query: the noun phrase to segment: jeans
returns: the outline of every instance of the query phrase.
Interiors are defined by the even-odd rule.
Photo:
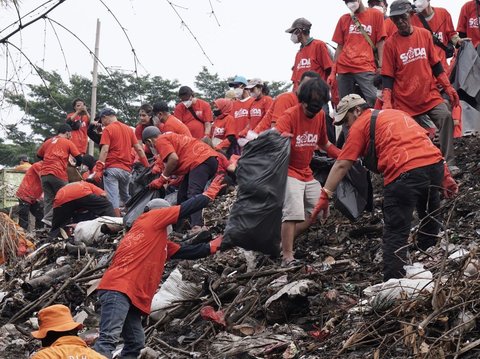
[[[121,354],[121,359],[132,359],[137,358],[145,343],[145,336],[142,324],[142,312],[132,305],[130,299],[124,294],[116,291],[108,290],[98,290],[101,307],[100,332],[99,337],[93,348],[94,350],[110,359],[112,358],[112,353],[115,349],[121,337],[125,343]]]
[[[384,189],[384,201],[383,210],[384,220],[383,249],[384,281],[393,278],[402,278],[405,274],[403,267],[406,263],[408,241],[414,209],[416,208],[420,222],[417,240],[417,246],[424,250],[436,244],[436,236],[441,228],[438,219],[438,210],[440,206],[440,189],[443,178],[443,162],[414,169],[402,174],[393,182],[388,184]]]
[[[53,175],[49,174],[41,177],[42,188],[44,193],[44,216],[43,221],[50,224],[52,222],[53,212],[53,204],[55,196],[59,189],[60,189],[67,184],[67,182]]]
[[[377,98],[376,93],[376,89],[373,83],[375,76],[375,72],[362,72],[360,73],[352,73],[338,74],[337,76],[338,90],[340,99],[349,94],[355,93],[355,84],[357,84],[360,89],[362,93],[364,98],[370,107],[374,107]]]
[[[113,208],[116,209],[120,208],[120,200],[125,204],[130,198],[128,191],[130,179],[130,172],[124,170],[119,168],[107,168],[104,172],[103,180],[104,184],[104,188],[107,195],[108,200],[112,203]]]
[[[19,224],[23,229],[28,230],[29,224],[29,214],[31,213],[35,218],[35,229],[39,229],[43,227],[43,223],[41,221],[43,217],[43,203],[38,201],[31,204],[20,199],[19,200],[19,208],[18,212],[19,220]]]

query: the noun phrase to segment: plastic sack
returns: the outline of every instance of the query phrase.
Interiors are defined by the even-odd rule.
[[[163,188],[156,190],[151,190],[148,188],[144,188],[138,192],[133,196],[130,199],[126,204],[128,210],[123,218],[123,222],[126,227],[129,228],[132,226],[134,221],[142,214],[147,203],[151,200],[157,198],[164,198],[165,194],[165,189]]]
[[[223,250],[236,246],[249,250],[257,251],[271,255],[278,255],[279,251],[282,212],[288,169],[290,149],[290,139],[282,136],[275,130],[263,132],[257,139],[247,143],[239,160],[236,176],[238,185],[236,201],[233,206],[228,219],[221,248]]]
[[[139,163],[135,163],[135,164],[132,170],[130,183],[129,184],[129,195],[133,196],[144,189],[149,183],[160,176],[159,174],[152,174],[152,167],[144,167]]]
[[[319,155],[319,154],[315,152],[310,163],[310,167],[312,170],[314,178],[323,186],[325,183],[329,173],[335,162],[335,160],[328,157]]]
[[[97,241],[102,235],[101,229],[102,225],[106,223],[115,224],[122,224],[122,218],[116,217],[103,216],[92,220],[79,222],[75,227],[74,232],[74,241],[78,243],[78,242],[82,242],[88,245],[90,245]]]

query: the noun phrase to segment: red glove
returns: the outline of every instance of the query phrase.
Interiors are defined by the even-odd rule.
[[[149,167],[149,163],[146,157],[140,157],[139,160],[142,165],[146,168],[147,167]]]
[[[222,189],[227,185],[223,183],[223,180],[224,176],[222,175],[217,175],[212,181],[210,185],[207,189],[203,194],[204,195],[209,198],[213,201],[221,190]]]
[[[95,183],[101,183],[103,177],[103,173],[105,168],[105,163],[100,161],[97,161],[93,170],[93,174],[92,179]]]
[[[164,166],[162,162],[158,163],[159,162],[155,162],[152,168],[151,174],[159,174],[163,172]]]
[[[382,109],[391,109],[393,108],[392,101],[392,90],[388,88],[384,88],[382,92],[383,101],[383,105]]]
[[[437,78],[438,83],[442,86],[445,92],[448,96],[450,100],[450,103],[452,108],[458,106],[459,106],[459,97],[457,93],[453,87],[452,87],[450,82],[445,72],[442,72]]]
[[[337,159],[341,151],[341,150],[334,145],[333,144],[329,144],[331,145],[327,147],[326,152],[328,157],[335,159]]]
[[[293,134],[288,132],[285,132],[281,133],[281,135],[282,137],[293,138]]]
[[[223,235],[220,235],[216,237],[216,238],[209,242],[210,248],[210,254],[213,254],[217,252],[221,245],[223,239]]]
[[[162,175],[159,178],[152,181],[148,184],[148,188],[153,190],[154,189],[159,189],[163,187],[164,185],[168,183],[169,178],[166,177]]]
[[[319,200],[317,203],[311,216],[311,222],[314,223],[317,219],[317,217],[321,214],[324,220],[328,217],[329,213],[329,198],[327,192],[322,187],[320,198],[319,196]]]
[[[458,186],[454,179],[453,179],[446,163],[444,166],[444,177],[442,182],[443,192],[444,197],[450,199],[448,198],[453,198],[458,192]]]

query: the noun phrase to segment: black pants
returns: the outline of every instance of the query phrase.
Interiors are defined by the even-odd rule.
[[[179,188],[177,199],[177,204],[180,204],[192,197],[203,192],[208,181],[215,175],[218,165],[217,157],[211,157],[190,171],[185,177]],[[190,222],[191,226],[203,225],[202,214],[201,210],[190,215]]]
[[[29,214],[31,213],[35,218],[35,229],[39,229],[43,227],[42,218],[43,220],[43,203],[37,201],[32,204],[19,199],[19,207],[18,212],[19,220],[19,224],[23,229],[27,230],[29,225]]]
[[[89,217],[83,217],[93,219],[102,216],[115,216],[114,211],[111,203],[105,198],[107,197],[91,194],[86,196],[66,203],[59,207],[53,209],[53,217],[51,233],[56,234],[59,228],[67,224],[75,214],[75,212],[82,210],[88,211],[90,215]]]
[[[440,189],[443,178],[443,161],[439,163],[414,169],[402,174],[393,182],[384,187],[384,205],[383,209],[384,219],[383,247],[384,275],[385,281],[391,278],[402,278],[405,274],[403,267],[406,263],[408,241],[414,209],[417,209],[420,224],[417,239],[418,248],[425,249],[436,244],[436,237],[441,226],[438,220],[438,210],[440,206]]]

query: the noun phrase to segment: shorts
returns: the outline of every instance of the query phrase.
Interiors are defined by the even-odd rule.
[[[318,201],[321,191],[321,184],[316,180],[305,182],[289,176],[287,182],[285,196],[282,213],[282,221],[303,221],[306,219],[306,215],[310,215],[312,213],[315,206]]]

